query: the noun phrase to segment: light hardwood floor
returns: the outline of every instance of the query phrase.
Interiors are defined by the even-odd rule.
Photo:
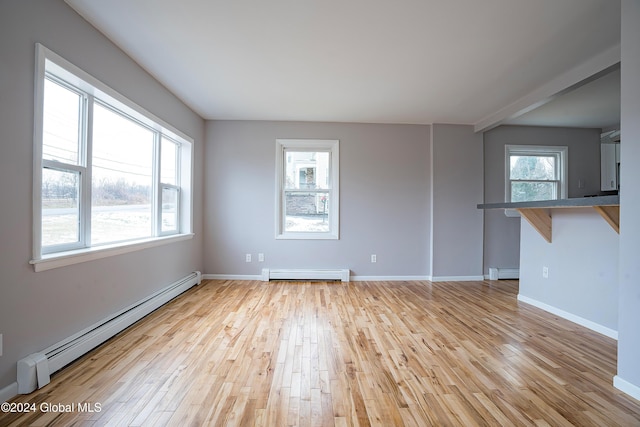
[[[376,425],[438,426],[512,425],[561,426],[640,426],[640,403],[615,389],[611,381],[616,372],[616,341],[517,301],[517,281],[482,282],[365,282],[337,283],[230,281],[205,281],[53,376],[51,384],[14,402],[75,405],[70,413],[40,411],[21,415],[0,413],[0,425],[55,425],[198,426],[202,425],[275,426],[302,425],[325,426]],[[100,404],[100,412],[80,412],[78,404]]]

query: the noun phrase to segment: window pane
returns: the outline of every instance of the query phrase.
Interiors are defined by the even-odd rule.
[[[510,158],[510,179],[537,180],[556,180],[556,156],[524,156],[512,155]]]
[[[290,192],[288,190],[285,194],[285,232],[329,232],[329,193]]]
[[[550,200],[557,199],[557,182],[511,182],[511,202],[531,201]]]
[[[177,155],[178,145],[172,141],[164,137],[163,136],[161,144],[161,182],[166,184],[177,185],[177,172],[176,168],[177,164]]]
[[[163,188],[162,192],[161,209],[162,207],[161,232],[177,231],[178,227],[177,223],[178,201],[178,197],[179,193],[177,189],[173,188]]]
[[[94,110],[93,134],[92,203],[92,224],[91,243],[95,244],[149,237],[152,235],[152,198],[153,155],[154,135],[152,131],[127,118],[96,103]]]
[[[79,201],[79,189],[80,181],[78,172],[73,172],[44,168],[42,172],[42,247],[46,246],[75,243],[79,241],[79,224],[80,220]]]
[[[329,164],[330,156],[329,152],[291,151],[285,151],[285,189],[329,189]]]
[[[81,112],[82,100],[81,95],[45,78],[44,83],[43,122],[43,160],[53,160],[77,165],[79,161],[79,141],[81,133]]]

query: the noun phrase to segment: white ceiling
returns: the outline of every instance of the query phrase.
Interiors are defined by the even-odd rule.
[[[68,4],[205,119],[286,120],[389,123],[452,123],[475,124],[551,80],[620,42],[620,0],[273,0],[269,1],[247,0],[66,0]]]

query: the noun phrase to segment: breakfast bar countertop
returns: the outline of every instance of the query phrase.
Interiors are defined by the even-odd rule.
[[[477,209],[513,209],[536,208],[590,207],[593,206],[614,206],[619,205],[619,195],[609,195],[605,196],[600,196],[573,198],[553,200],[538,201],[516,202],[490,203],[477,205]]]

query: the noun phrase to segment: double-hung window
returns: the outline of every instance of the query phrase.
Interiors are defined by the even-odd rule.
[[[339,239],[339,140],[306,140],[278,139],[276,143],[276,186],[277,190],[276,239]]]
[[[123,253],[122,248],[127,247],[131,250],[171,241],[172,238],[191,236],[191,195],[192,141],[187,137],[44,47],[38,44],[37,53],[34,158],[34,263],[37,271],[82,261],[84,253],[86,259],[108,256],[110,252]]]
[[[568,148],[564,146],[535,146],[505,145],[505,165],[506,175],[505,196],[506,202],[515,202],[553,200],[567,197],[567,156]]]

